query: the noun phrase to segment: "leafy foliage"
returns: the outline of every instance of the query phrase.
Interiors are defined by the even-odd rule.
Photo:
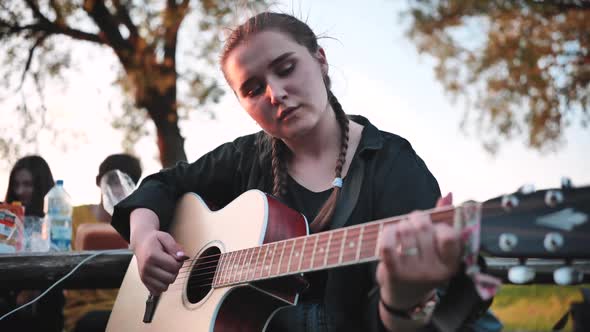
[[[464,117],[463,125],[473,122],[473,109],[477,110],[475,120],[478,133],[489,151],[495,152],[502,141],[524,135],[529,146],[542,151],[557,149],[563,140],[564,129],[573,123],[580,123],[586,128],[590,119],[589,109],[590,101],[590,5],[582,1],[472,0],[409,0],[408,16],[411,22],[407,35],[416,45],[419,51],[433,56],[437,62],[435,69],[436,76],[453,98],[463,97],[471,107]]]
[[[125,130],[125,149],[130,150],[138,139],[145,135],[145,122],[150,118],[156,126],[161,163],[166,166],[185,158],[183,143],[178,127],[178,121],[186,116],[187,112],[197,109],[206,109],[206,105],[218,102],[223,93],[214,74],[217,53],[224,30],[239,18],[237,13],[254,11],[267,5],[265,0],[142,0],[5,0],[0,2],[0,75],[5,78],[0,84],[0,103],[18,112],[20,133],[18,137],[13,130],[0,135],[0,153],[4,160],[17,157],[26,143],[35,144],[35,139],[25,139],[42,128],[51,130],[51,122],[45,120],[45,110],[42,96],[48,87],[64,76],[70,70],[80,64],[88,65],[88,59],[78,54],[95,50],[111,50],[99,54],[113,56],[118,67],[113,72],[113,81],[121,90],[126,99],[121,106],[123,111],[112,120],[114,127]],[[23,95],[17,106],[14,101],[15,92]],[[185,37],[179,44],[181,25]]]

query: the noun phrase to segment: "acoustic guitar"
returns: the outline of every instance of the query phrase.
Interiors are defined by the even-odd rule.
[[[121,286],[106,331],[263,331],[274,313],[282,307],[297,304],[298,294],[302,286],[301,273],[378,261],[378,238],[385,225],[403,220],[407,215],[384,219],[309,235],[306,218],[260,190],[247,191],[221,210],[212,211],[197,194],[187,193],[180,199],[169,231],[190,258],[184,262],[177,278],[167,291],[156,297],[151,296],[140,280],[135,256],[131,261]],[[590,225],[587,218],[590,213],[590,187],[565,188],[537,191],[530,193],[520,192],[491,199],[479,205],[481,228],[477,240],[482,255],[518,258],[524,263],[509,271],[514,282],[523,283],[534,281],[534,271],[525,264],[527,258],[563,259],[563,271],[556,277],[563,283],[575,284],[583,281],[583,273],[575,269],[572,264],[576,259],[590,259]],[[466,211],[472,209],[475,203],[470,202],[454,207],[439,208],[426,211],[434,222],[445,222],[456,226]]]

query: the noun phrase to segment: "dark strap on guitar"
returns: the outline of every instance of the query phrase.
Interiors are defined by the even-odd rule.
[[[343,181],[343,185],[341,190],[340,196],[336,204],[335,211],[329,229],[335,229],[344,226],[349,218],[358,200],[364,176],[364,166],[365,162],[359,158],[357,163],[354,164],[355,169],[350,169],[347,175]]]
[[[476,290],[472,280],[462,271],[450,281],[449,285],[436,308],[433,314],[432,321],[438,331],[443,332],[459,331],[466,323],[478,317],[484,313],[492,302],[490,301],[486,302],[482,301]]]
[[[571,313],[573,320],[573,332],[587,331],[590,326],[590,288],[581,288],[580,290],[582,294],[582,302],[572,303],[569,310],[567,311],[553,327],[552,331],[562,331],[565,327]]]

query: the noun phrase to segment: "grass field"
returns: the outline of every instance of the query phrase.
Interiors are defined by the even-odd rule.
[[[576,301],[580,301],[582,298],[579,290],[580,286],[525,285],[527,286],[504,285],[495,298],[492,306],[492,310],[497,317],[501,320],[504,325],[504,331],[527,331],[550,331],[553,326],[569,308],[570,303]],[[565,331],[572,331],[571,322],[569,322]],[[587,287],[590,285],[583,285]]]

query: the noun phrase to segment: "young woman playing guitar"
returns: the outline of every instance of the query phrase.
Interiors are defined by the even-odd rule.
[[[247,190],[256,189],[269,193],[306,217],[312,233],[431,208],[451,204],[451,195],[441,198],[437,182],[408,141],[394,134],[380,131],[364,117],[348,115],[330,89],[329,66],[325,50],[319,46],[316,35],[306,24],[289,15],[267,12],[252,17],[233,31],[226,42],[221,58],[221,67],[228,83],[244,109],[261,127],[262,131],[222,145],[191,164],[183,163],[147,177],[135,192],[115,208],[112,225],[130,240],[141,280],[152,295],[162,294],[177,277],[188,252],[168,233],[177,201],[184,193],[193,192],[216,206],[225,206]],[[428,216],[415,213],[405,220],[385,227],[378,240],[379,263],[350,266],[305,275],[310,286],[301,293],[296,305],[276,311],[264,326],[267,331],[411,331],[432,329],[430,309],[439,301],[435,290],[446,285],[459,270],[461,243],[458,231],[443,223],[433,223]],[[465,325],[486,330],[476,317]],[[224,231],[238,234],[248,230],[237,225]],[[245,300],[241,309],[247,311],[259,304]]]

